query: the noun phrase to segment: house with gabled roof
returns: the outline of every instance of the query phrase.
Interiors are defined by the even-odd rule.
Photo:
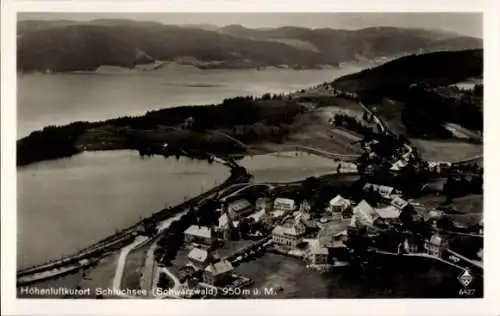
[[[448,242],[447,238],[443,236],[438,233],[434,233],[430,238],[426,240],[424,244],[424,248],[428,254],[439,257],[441,257],[443,253],[448,247]]]
[[[329,201],[328,207],[330,212],[342,212],[348,208],[352,206],[350,200],[346,199],[340,195],[338,195]]]
[[[376,211],[379,217],[384,220],[395,220],[399,219],[400,213],[401,215],[401,211],[400,209],[396,207],[391,205],[384,208],[380,208],[376,209]]]
[[[207,246],[212,246],[216,240],[215,235],[211,227],[202,226],[198,225],[192,225],[184,231],[184,239],[186,243],[196,243],[203,244]]]
[[[293,225],[289,226],[279,225],[274,228],[272,232],[272,239],[274,243],[286,246],[292,247],[296,247],[299,242],[301,241],[301,237],[305,234],[306,226],[299,220],[295,218]]]
[[[232,219],[233,220],[237,220],[242,218],[252,213],[253,211],[253,206],[249,201],[244,199],[239,199],[241,200],[234,201],[228,204],[228,212]]]
[[[318,239],[312,239],[308,241],[308,248],[306,251],[306,257],[305,255],[306,260],[313,264],[317,265],[326,264],[328,263],[328,259],[329,253],[328,249],[322,245],[321,244]]]
[[[379,216],[373,207],[368,203],[364,200],[363,200],[359,203],[353,209],[353,216],[357,218],[364,225],[368,226],[372,226],[374,222]]]
[[[283,211],[285,212],[294,211],[296,207],[296,203],[294,200],[286,198],[276,198],[274,201],[273,206],[273,210],[276,211]]]
[[[197,269],[203,269],[212,261],[213,257],[211,253],[206,249],[199,248],[195,247],[190,251],[188,255],[188,259],[191,265],[193,266]]]
[[[231,277],[234,268],[230,262],[226,260],[221,260],[215,263],[211,263],[204,269],[203,276],[203,281],[210,285],[224,285]]]

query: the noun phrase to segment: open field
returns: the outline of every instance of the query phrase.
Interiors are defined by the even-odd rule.
[[[292,128],[293,132],[282,142],[288,145],[299,145],[312,147],[339,154],[361,154],[361,149],[359,144],[353,144],[357,139],[356,137],[348,132],[332,132],[332,128],[328,124],[329,118],[334,116],[335,112],[329,107],[331,111],[326,113],[324,107],[313,112],[309,112],[302,115],[293,123]],[[343,109],[335,108],[335,110],[344,112]]]
[[[471,194],[463,197],[455,198],[450,205],[456,208],[460,211],[467,214],[472,213],[482,213],[483,207],[483,195]],[[434,208],[439,206],[446,198],[442,196],[436,196],[428,195],[418,199],[418,202],[430,208]]]
[[[124,289],[140,289],[140,282],[146,258],[147,252],[150,247],[141,247],[130,252],[127,257],[125,263],[124,272],[122,277],[121,288]]]
[[[328,272],[319,272],[308,269],[302,260],[268,252],[261,257],[249,262],[245,262],[236,268],[235,272],[246,277],[250,277],[254,282],[250,287],[260,289],[262,293],[266,289],[272,289],[277,293],[273,295],[261,295],[257,297],[253,296],[244,298],[381,298],[410,298],[455,297],[460,285],[456,278],[459,272],[454,269],[433,260],[412,258],[382,258],[375,270],[365,273],[348,267]],[[482,285],[479,279],[474,285],[478,293]]]
[[[446,205],[454,208],[462,214],[447,214],[446,216],[454,221],[458,224],[461,224],[467,226],[477,224],[483,219],[483,206],[484,200],[482,195],[473,194],[453,199],[452,204]],[[418,199],[418,203],[427,210],[434,209],[442,205],[442,204],[446,197],[440,196],[436,196],[428,195]],[[421,208],[417,208],[418,212]]]
[[[483,145],[457,141],[442,141],[434,140],[412,139],[409,140],[413,143],[420,152],[423,159],[435,161],[456,161],[471,158],[475,156],[483,154]]]
[[[90,288],[92,292],[95,288],[111,288],[116,269],[117,261],[118,257],[118,253],[102,259],[95,268],[86,273],[86,276],[81,279],[80,286],[83,288]]]

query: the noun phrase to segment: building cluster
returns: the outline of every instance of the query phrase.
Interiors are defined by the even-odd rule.
[[[229,281],[233,272],[232,263],[214,254],[218,241],[231,239],[242,230],[243,223],[256,223],[263,222],[270,223],[270,229],[258,236],[264,236],[271,232],[270,241],[276,251],[304,258],[309,266],[334,266],[343,260],[347,260],[347,250],[348,229],[358,229],[365,228],[375,236],[391,227],[402,227],[401,214],[408,210],[408,214],[413,214],[413,205],[401,197],[401,193],[393,187],[368,183],[363,188],[378,192],[382,198],[377,205],[373,206],[366,200],[356,202],[340,195],[335,196],[329,200],[319,217],[312,214],[310,201],[306,200],[298,202],[293,199],[281,197],[273,198],[259,197],[254,204],[245,199],[239,199],[229,202],[223,202],[218,214],[220,214],[216,225],[211,227],[192,225],[184,232],[185,240],[191,250],[188,256],[190,265],[202,273],[204,283],[218,285]],[[420,240],[409,234],[398,247],[397,252],[414,253],[426,253],[439,257],[447,247],[447,238],[436,233],[426,240]],[[317,209],[314,214],[318,215]]]
[[[245,199],[240,199],[230,202],[224,202],[219,210],[220,214],[216,225],[210,226],[192,225],[184,231],[184,241],[190,250],[188,255],[189,265],[197,271],[202,271],[202,281],[207,284],[216,286],[226,284],[230,281],[233,275],[233,266],[229,261],[217,255],[217,247],[218,241],[230,240],[234,234],[238,234],[243,221],[254,223],[258,223],[267,218],[275,221],[279,221],[284,216],[297,208],[294,200],[283,198],[269,199],[271,198],[258,198],[254,205]],[[290,228],[287,232],[283,234],[284,238],[290,234],[295,234],[298,236],[303,234],[303,227],[297,227],[298,231],[292,232],[295,228]],[[295,239],[289,239],[291,243]],[[301,206],[306,208],[306,204]]]
[[[293,203],[289,202],[290,208],[286,211],[292,215],[289,220],[277,225],[272,232],[272,240],[275,246],[289,250],[289,253],[301,253],[303,258],[311,265],[334,265],[342,255],[346,253],[347,228],[357,229],[365,228],[374,235],[382,233],[392,226],[402,228],[401,214],[406,211],[413,215],[413,206],[406,200],[402,198],[399,191],[391,187],[381,185],[367,184],[370,189],[375,190],[382,196],[383,205],[372,206],[365,199],[357,203],[340,195],[335,196],[328,203],[320,220],[313,220],[308,212],[310,208],[304,206],[304,202],[297,208],[293,209]],[[426,239],[420,240],[409,234],[395,251],[410,253],[426,253],[440,258],[448,245],[447,237],[436,233]]]

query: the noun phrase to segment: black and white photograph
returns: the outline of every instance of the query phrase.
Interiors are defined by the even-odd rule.
[[[15,161],[16,211],[16,274],[15,296],[20,300],[43,299],[227,300],[242,299],[479,299],[484,297],[483,264],[483,161],[484,109],[483,12],[364,12],[19,12],[16,16],[16,84]]]

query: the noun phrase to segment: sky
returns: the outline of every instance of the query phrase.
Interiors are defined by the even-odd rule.
[[[19,20],[34,19],[62,19],[84,21],[100,18],[114,18],[131,19],[143,21],[154,21],[166,24],[182,25],[187,24],[207,24],[219,26],[238,24],[251,28],[266,27],[293,26],[312,28],[323,28],[346,29],[351,30],[377,26],[412,27],[444,30],[468,36],[482,37],[482,13],[458,13],[450,12],[442,13],[438,12],[428,13],[409,12],[403,13],[281,13],[34,13],[25,12],[19,15]]]

